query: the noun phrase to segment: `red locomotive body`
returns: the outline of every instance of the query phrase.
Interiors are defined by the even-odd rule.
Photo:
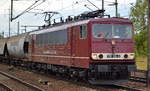
[[[88,78],[89,81],[94,84],[111,84],[113,83],[127,80],[129,75],[129,72],[134,70],[135,68],[134,53],[133,29],[132,24],[128,19],[118,18],[94,18],[92,19],[84,20],[80,21],[76,21],[65,24],[55,26],[45,29],[32,32],[28,35],[30,36],[29,43],[29,59],[34,62],[43,63],[44,63],[48,64],[48,68],[55,72],[58,72],[67,74],[67,73],[73,77],[80,76],[78,77]]]
[[[58,26],[44,30],[38,31],[31,33],[32,39],[32,44],[30,44],[32,50],[30,54],[32,54],[31,56],[31,60],[33,60],[46,63],[60,65],[68,66],[72,67],[89,68],[90,54],[90,38],[87,37],[90,36],[88,32],[90,32],[91,31],[84,30],[88,33],[86,33],[86,38],[80,38],[80,29],[83,28],[87,28],[87,24],[89,20],[84,20],[86,21],[76,22],[71,24],[61,25],[63,26]],[[41,38],[44,37],[44,39]],[[44,42],[39,42],[42,41]]]
[[[130,75],[130,72],[135,70],[134,51],[133,25],[131,21],[127,19],[123,18],[111,18],[109,16],[104,14],[104,10],[97,10],[95,11],[83,13],[77,16],[73,17],[68,17],[65,21],[61,18],[59,23],[54,22],[54,25],[50,24],[43,29],[34,31],[11,37],[0,40],[0,55],[4,57],[1,58],[7,58],[10,60],[4,60],[4,62],[12,65],[24,67],[35,70],[50,73],[62,74],[62,76],[66,76],[76,79],[88,80],[91,84],[112,84],[127,81]],[[109,18],[105,18],[103,17],[108,16]]]

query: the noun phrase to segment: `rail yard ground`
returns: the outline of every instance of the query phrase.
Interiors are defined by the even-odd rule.
[[[46,91],[135,91],[133,90],[128,90],[123,88],[111,86],[94,86],[93,84],[93,86],[86,84],[78,82],[80,83],[78,83],[66,80],[60,79],[60,77],[55,77],[51,75],[45,75],[34,72],[29,71],[21,69],[15,67],[2,64],[0,64],[0,71],[2,71],[14,76],[23,80],[31,84],[38,86],[40,88],[44,89]],[[119,84],[121,85],[128,86],[126,87],[131,87],[131,86],[135,88],[140,89],[139,91],[147,91],[146,85],[142,83],[132,82],[127,82],[129,83]],[[24,91],[26,91],[25,89]]]

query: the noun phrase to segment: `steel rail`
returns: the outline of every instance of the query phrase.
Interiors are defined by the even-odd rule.
[[[141,89],[137,88],[128,86],[117,84],[113,84],[113,86],[117,86],[115,87],[119,88],[131,91],[144,91]]]
[[[45,91],[45,90],[39,87],[24,81],[11,75],[4,72],[0,71],[0,75],[1,74],[7,77],[19,82],[20,83],[24,84],[26,86],[36,90],[37,91]]]
[[[131,76],[130,79],[130,81],[132,81],[144,83],[146,84],[147,80],[146,82],[147,79],[142,77]]]
[[[8,91],[15,91],[15,90],[1,83],[0,82],[0,87],[2,87]]]

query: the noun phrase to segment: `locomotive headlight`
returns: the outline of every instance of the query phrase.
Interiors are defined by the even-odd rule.
[[[136,54],[132,53],[128,55],[130,56],[129,57],[133,59],[134,59],[135,55]]]
[[[94,53],[92,53],[92,59],[98,59],[98,54]]]
[[[92,55],[91,55],[93,60],[103,59],[104,57],[104,55],[102,54],[96,53],[92,53]]]

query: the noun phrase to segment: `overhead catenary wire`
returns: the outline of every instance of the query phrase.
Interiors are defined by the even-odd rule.
[[[115,3],[113,2],[104,0],[105,3]],[[97,1],[103,1],[101,0],[94,0]]]
[[[85,7],[85,4],[87,5],[88,2],[89,2],[89,0],[81,0],[81,1],[77,1],[70,5],[61,9],[59,9],[55,11],[63,11],[63,10],[68,10],[69,11],[69,10],[73,10],[69,8],[72,6],[72,7],[76,5],[82,4],[82,3],[85,3],[83,6]],[[94,7],[96,7],[98,9],[100,8],[96,6],[99,6],[97,2],[96,5],[94,5]],[[108,2],[106,1],[107,3],[114,3],[114,2]],[[102,0],[97,0],[97,1],[102,1]],[[78,10],[78,8],[75,9],[75,10]],[[92,3],[92,1],[90,1]],[[93,4],[91,6],[93,6]],[[88,6],[90,6],[89,4]],[[79,8],[81,8],[81,6]],[[92,10],[92,8],[90,8]],[[105,2],[105,0],[104,1]],[[77,3],[76,2],[77,2]],[[86,8],[87,8],[87,7]],[[89,7],[88,7],[89,8]],[[74,11],[74,10],[73,11]]]
[[[70,8],[75,5],[83,3],[85,3],[86,0],[79,0],[81,1],[76,1],[72,3],[72,4],[62,8],[55,11],[60,11]]]
[[[74,10],[75,12],[74,7],[76,5],[78,5],[84,3],[85,3],[86,0],[77,0],[79,1],[71,2],[73,3],[69,5],[60,9],[54,10],[60,12],[67,11],[70,11],[68,10],[73,11],[73,14],[75,14]],[[64,19],[65,15],[69,15],[67,14],[62,14],[64,15],[61,15]],[[71,7],[72,7],[72,8],[71,9]],[[60,13],[60,14],[61,14],[62,13]]]
[[[77,4],[80,4],[86,1],[90,1],[88,0],[79,0],[81,1],[77,1],[70,5],[66,7],[61,8],[63,9],[56,10],[58,11],[62,11],[66,9],[67,9],[72,6],[72,7]],[[40,5],[39,3],[38,5],[37,5],[30,9],[34,9],[36,7]],[[103,1],[101,0],[96,0],[99,1]],[[29,9],[27,12],[30,11]],[[108,3],[113,3],[111,2],[110,2]],[[48,1],[50,0],[46,0]],[[106,0],[106,2],[107,2],[107,1]],[[71,10],[71,9],[70,8],[70,10]],[[91,8],[91,10],[92,10],[92,9]]]
[[[99,10],[99,7],[98,7],[93,3],[89,0],[87,0],[87,1]]]
[[[85,4],[84,6],[90,10],[92,11],[94,11],[90,8]]]
[[[29,6],[29,7],[15,17],[13,18],[13,17],[11,17],[12,19],[11,20],[17,19],[19,17],[25,13],[31,10],[31,9],[33,9],[34,7],[37,7],[39,4],[38,5],[36,5],[39,1],[41,1],[41,0],[36,0],[33,4]],[[43,2],[42,3],[45,2],[45,0],[43,0]],[[41,4],[41,3],[40,4]],[[36,6],[35,5],[36,5]]]
[[[25,10],[14,18],[12,19],[15,19],[22,15],[26,12],[37,3],[41,0],[38,0],[36,1],[30,6]]]
[[[27,12],[37,7],[43,3],[44,2],[46,1],[44,0],[42,0],[44,1],[34,6],[28,10],[27,11]]]
[[[85,9],[89,10],[83,6],[86,4],[88,4],[86,0],[77,0],[75,1],[69,5],[70,4],[63,5],[63,7],[60,6],[60,8],[56,8],[56,11],[60,11],[63,15],[63,17],[66,17],[68,14],[69,11],[70,15],[73,15],[82,13],[82,11],[87,10]],[[115,0],[109,1],[111,0],[104,0],[106,6],[107,3],[115,3],[113,1]],[[49,1],[50,4],[55,4],[54,3],[56,0],[47,0],[45,1]],[[38,1],[36,0],[18,0],[21,1],[28,1],[26,2],[31,1],[32,1],[33,4],[33,1]],[[95,8],[91,6],[93,5],[89,4],[88,6],[92,9],[95,10]],[[35,14],[37,12],[37,14],[40,14],[40,12],[44,12],[45,11],[35,11]],[[95,4],[99,7],[101,4],[102,3],[93,3]],[[37,9],[43,9],[44,7],[37,7],[39,6],[35,7]],[[96,1],[103,1],[101,0],[90,0],[91,2]],[[126,15],[127,17],[127,13],[123,14],[121,12],[122,16]],[[32,9],[31,11],[32,14],[32,10],[34,14],[34,9]],[[64,2],[66,1],[64,0],[63,0],[63,4],[66,4]],[[110,11],[106,13],[108,13],[112,12],[109,10],[107,11]],[[49,7],[45,7],[45,10],[48,8]],[[50,9],[54,7],[52,7],[48,9],[52,10]],[[74,9],[74,10],[71,8],[72,6]],[[121,11],[122,11],[122,9],[118,9]],[[17,12],[19,12],[23,11],[21,10],[19,11]],[[123,10],[124,13],[126,10]],[[51,1],[55,1],[53,3]],[[30,2],[28,5],[31,4]],[[50,6],[49,3],[48,5]],[[107,5],[106,7],[108,8]],[[30,11],[28,11],[29,12],[30,14]],[[79,3],[76,3],[77,2]],[[17,6],[18,8],[18,5]]]
[[[78,5],[83,3],[88,3],[89,0],[80,0],[80,1],[76,1],[72,3],[71,5],[68,5],[69,6],[64,7],[55,11],[63,11],[66,10],[67,11],[68,10],[69,11],[69,10],[72,10],[74,12],[75,10],[78,10],[81,6],[78,8],[76,7],[76,9],[74,9],[74,7],[75,5]],[[72,7],[72,9],[69,8]],[[99,7],[96,8],[99,9]],[[85,6],[85,4],[83,6]],[[90,5],[88,5],[89,7]],[[72,10],[73,8],[74,10]],[[91,10],[92,10],[92,7]],[[96,7],[94,6],[94,7]],[[112,2],[111,2],[112,3]],[[87,4],[86,4],[87,5]],[[93,6],[93,5],[92,5]]]

